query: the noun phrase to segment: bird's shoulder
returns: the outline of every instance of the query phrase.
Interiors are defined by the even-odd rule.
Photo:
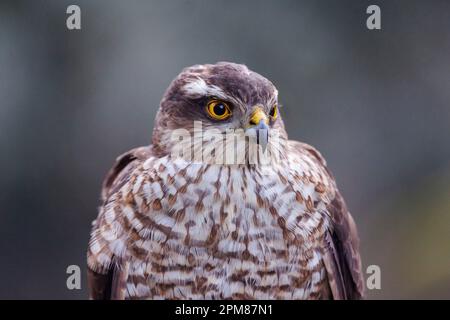
[[[154,158],[155,156],[152,145],[137,147],[126,152],[117,157],[113,165],[106,175],[103,181],[101,195],[102,200],[106,201],[110,195],[116,192],[129,180],[130,176],[135,169],[139,167],[148,160]]]
[[[155,157],[152,147],[151,145],[132,149],[120,155],[106,175],[103,182],[101,195],[102,205],[100,206],[98,216],[93,222],[87,255],[88,273],[88,278],[90,293],[90,297],[94,299],[118,299],[123,298],[124,294],[123,276],[126,274],[120,261],[126,249],[127,243],[127,236],[124,228],[126,224],[124,217],[124,212],[130,199],[127,192],[132,186],[133,177],[145,163]]]
[[[306,143],[293,140],[288,140],[286,147],[287,149],[288,170],[290,171],[290,175],[294,177],[294,183],[313,185],[317,194],[316,195],[326,203],[328,203],[335,197],[337,190],[336,183],[333,175],[328,168],[326,160],[316,148]]]
[[[348,209],[344,199],[337,186],[334,176],[327,166],[326,160],[318,150],[309,144],[290,140],[287,146],[295,168],[296,160],[307,164],[307,168],[302,169],[312,176],[319,177],[320,182],[324,188],[316,189],[317,192],[323,191],[324,196],[321,197],[325,205],[327,214],[330,222],[324,238],[325,242],[325,253],[323,259],[328,275],[329,286],[335,299],[358,299],[362,297],[364,292],[361,262],[359,251],[359,239],[356,226],[353,218]]]
[[[287,144],[288,150],[288,152],[298,157],[307,157],[313,160],[322,166],[326,167],[327,163],[325,159],[321,153],[314,147],[313,146],[303,142],[301,142],[294,140],[288,140]]]

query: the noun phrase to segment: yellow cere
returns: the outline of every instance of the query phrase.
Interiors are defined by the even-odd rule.
[[[255,125],[259,124],[262,119],[267,125],[268,123],[268,118],[264,111],[260,107],[256,107],[250,117],[250,122],[249,120],[250,125]]]

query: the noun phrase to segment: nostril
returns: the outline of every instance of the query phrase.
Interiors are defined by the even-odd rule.
[[[251,125],[257,125],[257,124],[252,118],[249,123]]]

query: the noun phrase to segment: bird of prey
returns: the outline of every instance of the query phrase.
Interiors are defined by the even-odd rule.
[[[360,299],[363,295],[363,282],[356,227],[322,155],[310,145],[288,139],[278,105],[278,91],[268,79],[240,64],[220,62],[216,64],[195,65],[184,69],[172,82],[163,96],[155,121],[151,145],[134,149],[120,156],[105,178],[102,193],[102,205],[93,226],[87,254],[88,276],[91,299]],[[213,129],[222,133],[230,130],[257,131],[257,147],[270,148],[277,131],[279,160],[265,165],[245,161],[235,164],[202,162],[175,156],[173,152],[176,142],[172,137],[174,131],[181,130],[194,135],[194,121],[201,121],[204,130]]]

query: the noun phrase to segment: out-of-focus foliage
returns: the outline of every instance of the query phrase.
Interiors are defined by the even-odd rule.
[[[381,266],[382,274],[382,291],[368,291],[368,298],[406,298],[439,299],[450,297],[450,171],[439,171],[417,181],[415,186],[395,192],[388,199],[381,201],[369,210],[371,218],[369,229],[362,237],[364,240],[362,252],[367,264],[375,262]]]

